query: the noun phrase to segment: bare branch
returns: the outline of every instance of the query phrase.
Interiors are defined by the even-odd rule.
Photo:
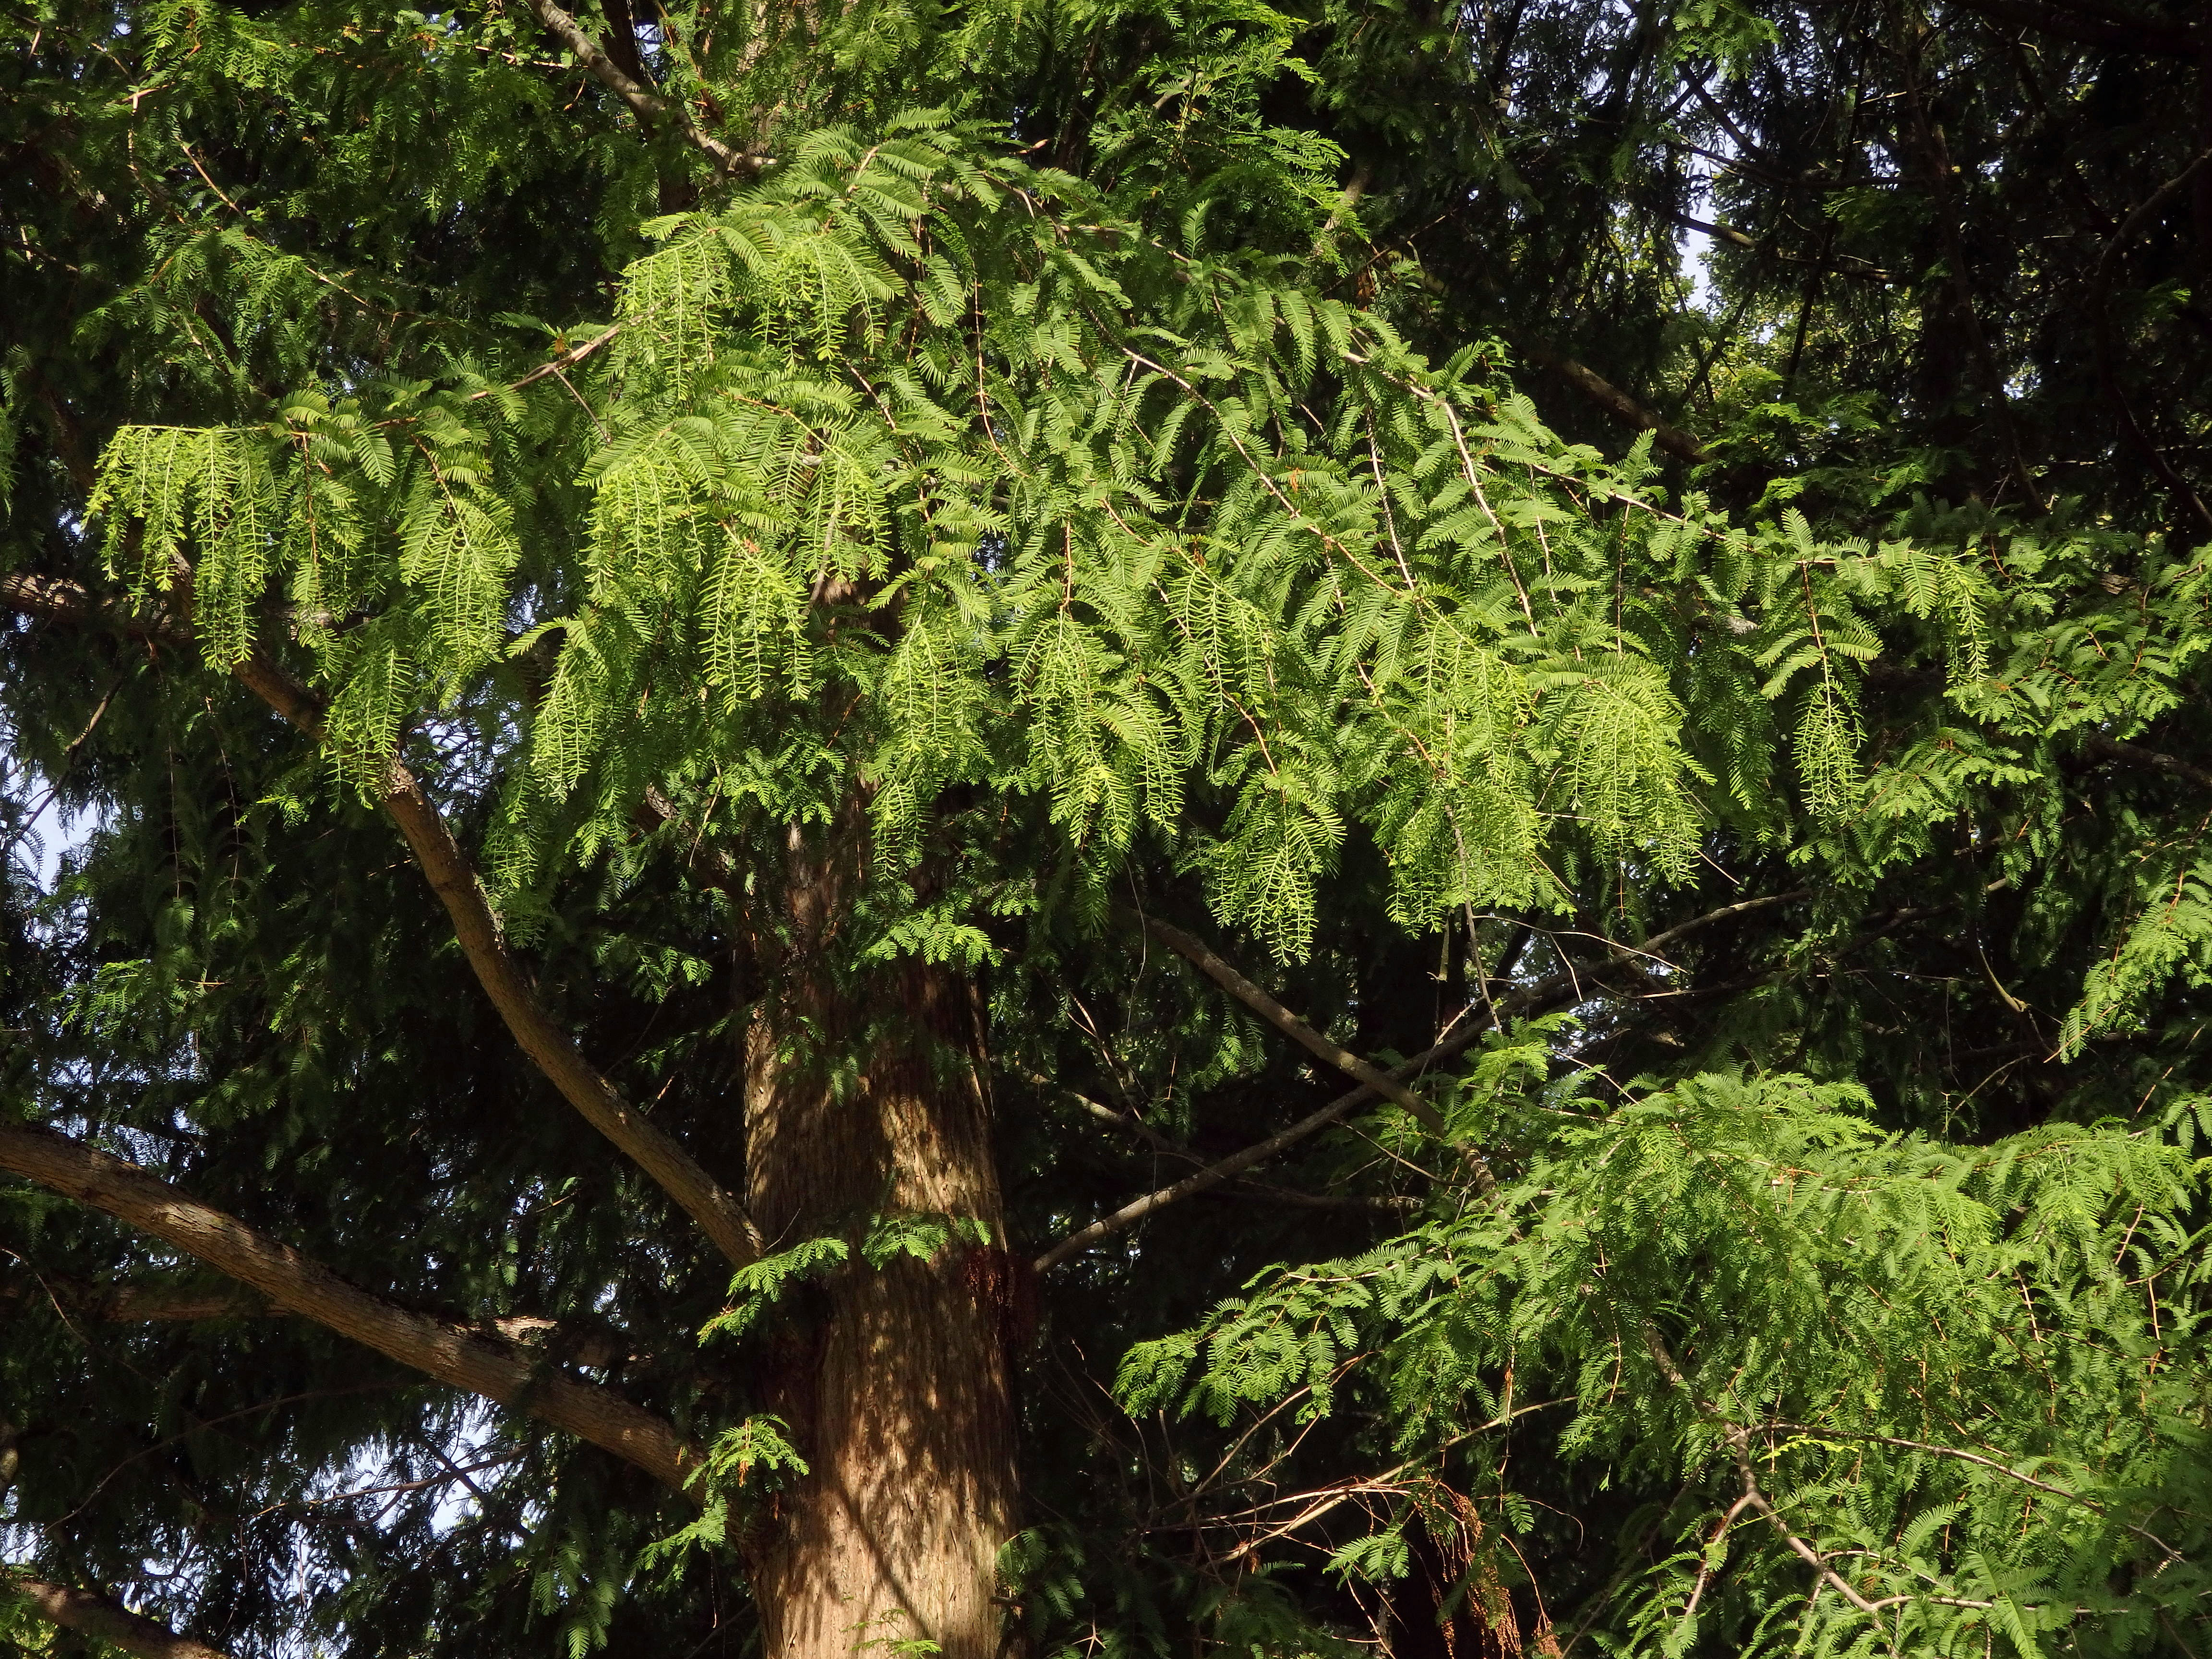
[[[486,387],[468,395],[470,402],[520,390],[549,376],[558,374],[596,352],[622,332],[622,325],[617,324],[607,328],[589,340],[568,349],[525,374],[516,380],[503,386]]]
[[[1218,1196],[1277,1203],[1295,1206],[1338,1210],[1399,1211],[1418,1207],[1418,1200],[1402,1195],[1315,1194],[1260,1181],[1241,1180],[1216,1188]],[[1202,1154],[1160,1133],[1132,1113],[1123,1113],[1034,1073],[1028,1079],[1037,1086],[1057,1094],[1086,1115],[1141,1139],[1158,1157],[1172,1158],[1195,1166],[1205,1166],[1207,1161]]]
[[[1208,1191],[1337,1121],[1381,1091],[1364,1082],[1277,1133],[1130,1202],[1069,1235],[1034,1260],[1033,1267],[1039,1274],[1174,1203]],[[1801,888],[1717,908],[1656,934],[1638,948],[1608,941],[1613,964],[1630,963],[1686,935],[1723,921],[1809,896],[1812,890]],[[1499,1014],[1520,1017],[1548,1011],[1569,1000],[1582,1000],[1591,990],[1574,971],[1563,971],[1522,988],[1497,1003]],[[1144,924],[1182,954],[1189,955],[1168,935],[1185,939],[1244,986],[1263,1006],[1246,1002],[1283,1030],[1283,1019],[1308,1032],[1311,1030],[1189,936],[1147,917]],[[1398,1084],[1462,1051],[1479,1039],[1485,1028],[1472,1024],[1383,1074]],[[1142,1127],[1112,1109],[1072,1096],[1095,1115],[1125,1127]],[[1244,1000],[1244,996],[1197,957],[1190,958]],[[1034,1080],[1073,1095],[1060,1085],[1040,1078]]]
[[[1745,252],[1759,252],[1784,264],[1815,270],[1848,278],[1887,283],[1905,280],[1899,274],[1848,254],[1832,254],[1819,258],[1774,248],[1740,229],[1698,218],[1683,212],[1662,208],[1658,214],[1671,223]]]
[[[1862,1442],[1916,1451],[1985,1468],[2002,1476],[2081,1506],[2100,1516],[2109,1514],[2106,1507],[2078,1493],[2014,1468],[2002,1462],[1964,1449],[1863,1431],[1818,1427],[1778,1419],[1767,1425],[1774,1430],[1819,1437]],[[2161,1550],[2166,1564],[2184,1559],[2180,1552],[2158,1535],[2141,1527],[2121,1521],[2120,1526]]]
[[[1540,980],[1531,981],[1500,1000],[1500,1012],[1522,1017],[1553,1011],[1595,999],[1610,990],[1598,977],[1610,969],[1635,968],[1656,957],[1662,949],[1697,931],[1734,918],[1809,897],[1813,889],[1800,888],[1739,902],[1699,915],[1649,938],[1639,946],[1607,939],[1607,958],[1594,963],[1572,964]]]
[[[53,1298],[70,1319],[103,1324],[191,1323],[289,1317],[290,1310],[244,1288],[195,1289],[188,1286],[129,1281],[97,1283],[40,1273],[35,1280],[40,1289]],[[590,1368],[607,1367],[644,1358],[613,1332],[529,1315],[507,1315],[477,1322],[471,1328],[530,1346],[555,1359]],[[0,1306],[23,1300],[25,1285],[0,1285]]]
[[[191,644],[190,630],[155,607],[110,604],[98,599],[76,583],[66,580],[19,572],[0,575],[0,607],[26,617],[81,625],[89,624],[109,628],[130,636],[181,647]]]
[[[409,1310],[360,1289],[319,1262],[189,1196],[136,1165],[41,1127],[0,1125],[0,1166],[150,1234],[252,1289],[289,1313],[305,1317],[435,1380],[520,1410],[612,1452],[678,1492],[697,1466],[696,1455],[668,1424],[610,1389],[553,1371],[544,1354],[509,1340]]]
[[[1315,1054],[1409,1111],[1431,1133],[1441,1137],[1445,1133],[1445,1123],[1435,1109],[1391,1075],[1326,1037],[1266,993],[1198,939],[1148,914],[1139,918],[1145,931],[1192,963],[1249,1009]]]
[[[2204,788],[2212,789],[2212,771],[2169,754],[2154,750],[2128,741],[2094,736],[2084,744],[2084,751],[2098,759],[2119,761],[2168,774]]]
[[[1725,1418],[1698,1395],[1654,1325],[1646,1320],[1641,1329],[1644,1346],[1662,1375],[1687,1399],[1696,1413],[1719,1430],[1736,1467],[1742,1489],[1742,1499],[1770,1522],[1790,1550],[1814,1568],[1818,1575],[1861,1612],[1872,1614],[1881,1610],[1838,1575],[1815,1547],[1795,1534],[1759,1487],[1748,1432],[1741,1425]]]
[[[1656,447],[1692,465],[1712,459],[1695,437],[1669,424],[1632,396],[1584,365],[1532,340],[1523,339],[1521,343],[1528,357],[1559,376],[1585,398],[1629,427],[1652,432]]]
[[[758,1233],[741,1207],[679,1145],[638,1111],[586,1059],[546,1011],[486,899],[471,861],[418,780],[396,755],[386,757],[375,793],[378,803],[397,824],[453,925],[457,940],[483,988],[525,1054],[585,1119],[643,1169],[734,1264],[744,1266],[761,1254]],[[9,578],[0,581],[0,604],[31,614],[80,623],[100,622],[181,642],[190,635],[173,613],[149,621],[137,610],[106,605],[76,585],[54,579]],[[302,732],[319,743],[327,739],[323,700],[258,649],[233,669],[233,675]],[[180,562],[174,589],[179,606],[190,612],[191,571]]]
[[[54,1626],[106,1643],[143,1659],[230,1659],[227,1654],[130,1611],[118,1601],[82,1589],[31,1577],[12,1569],[0,1568],[0,1595],[19,1597],[35,1614]]]
[[[618,66],[573,16],[550,0],[527,0],[532,12],[574,55],[588,73],[611,90],[645,124],[668,123],[689,143],[712,159],[724,174],[757,174],[772,163],[773,157],[734,150],[700,128],[682,105],[656,94]]]
[[[1067,1236],[1036,1259],[1032,1268],[1040,1274],[1106,1238],[1123,1231],[1161,1208],[1215,1188],[1337,1121],[1378,1092],[1364,1083],[1273,1135],[1136,1200]],[[1388,1075],[1394,1083],[1420,1075],[1428,1066],[1459,1053],[1479,1039],[1484,1028],[1470,1024],[1442,1042],[1393,1068]]]

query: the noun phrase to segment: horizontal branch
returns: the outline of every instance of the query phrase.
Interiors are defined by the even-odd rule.
[[[291,1311],[265,1297],[241,1288],[198,1289],[162,1284],[122,1281],[100,1284],[40,1273],[36,1284],[71,1320],[107,1324],[215,1322],[289,1317]],[[470,1328],[532,1347],[553,1359],[590,1368],[604,1368],[645,1358],[605,1329],[586,1328],[538,1316],[508,1314],[475,1322]],[[0,1309],[24,1298],[26,1285],[0,1285]]]
[[[76,1588],[45,1581],[0,1566],[0,1596],[15,1596],[40,1618],[60,1628],[103,1642],[144,1659],[230,1659],[222,1652],[128,1610],[119,1601]]]
[[[284,1311],[307,1318],[434,1380],[524,1412],[610,1451],[679,1492],[697,1465],[696,1455],[669,1424],[608,1389],[550,1370],[546,1354],[510,1340],[404,1308],[356,1286],[319,1262],[189,1196],[139,1167],[52,1130],[33,1126],[0,1125],[0,1170],[19,1175],[158,1238],[263,1295]]]
[[[597,1070],[547,1012],[487,901],[471,861],[418,780],[396,754],[385,757],[375,792],[377,803],[396,823],[448,916],[465,957],[512,1036],[538,1070],[587,1121],[640,1166],[735,1265],[744,1266],[760,1255],[759,1235],[741,1207],[678,1144],[643,1115]],[[0,605],[52,619],[102,623],[166,640],[190,638],[180,619],[105,604],[74,584],[53,579],[0,578]],[[319,697],[258,649],[232,668],[234,676],[301,732],[319,743],[325,741],[325,706]],[[191,599],[191,572],[180,560],[173,591],[188,615]]]

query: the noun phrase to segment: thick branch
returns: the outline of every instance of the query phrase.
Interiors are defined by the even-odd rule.
[[[2212,771],[2172,755],[2148,749],[2128,741],[2094,736],[2084,745],[2085,751],[2095,758],[2118,761],[2164,773],[2184,780],[2203,788],[2212,789]]]
[[[378,803],[395,822],[451,920],[458,942],[484,991],[526,1055],[586,1121],[643,1169],[733,1263],[744,1266],[760,1254],[758,1233],[737,1202],[675,1141],[636,1110],[584,1057],[573,1041],[549,1016],[523,968],[510,951],[466,855],[417,779],[397,756],[386,757],[377,792]],[[0,604],[31,614],[80,623],[103,622],[164,640],[189,637],[173,617],[147,621],[141,612],[103,605],[71,582],[18,576],[0,578]],[[234,675],[296,728],[319,743],[326,737],[322,700],[258,650],[233,668]],[[191,594],[189,569],[179,571],[177,597],[188,608]]]
[[[1652,432],[1656,447],[1692,465],[1710,460],[1711,455],[1692,435],[1670,425],[1632,396],[1578,362],[1565,357],[1535,342],[1522,341],[1528,356],[1559,376],[1585,398],[1628,426]]]
[[[696,1465],[695,1455],[671,1425],[609,1389],[547,1370],[544,1355],[513,1341],[400,1307],[361,1289],[301,1253],[190,1197],[137,1166],[43,1127],[0,1125],[0,1169],[25,1177],[154,1236],[261,1293],[271,1302],[444,1383],[517,1408],[612,1452],[679,1492]]]
[[[9,1569],[0,1569],[0,1594],[19,1596],[35,1614],[54,1626],[106,1643],[143,1659],[230,1659],[226,1654],[128,1610],[119,1601],[79,1589],[30,1577]]]
[[[190,645],[191,632],[156,609],[108,604],[94,598],[79,585],[66,580],[18,572],[0,574],[0,606],[22,616],[80,625],[89,624],[109,628],[129,636],[179,647]]]
[[[1431,1133],[1442,1138],[1447,1128],[1436,1109],[1390,1074],[1325,1036],[1273,998],[1196,938],[1154,916],[1144,915],[1140,921],[1146,932],[1188,960],[1255,1013],[1318,1057],[1409,1111]]]
[[[773,158],[734,150],[698,127],[683,105],[660,96],[618,66],[573,16],[550,0],[527,0],[532,12],[573,54],[587,72],[610,89],[646,124],[667,123],[727,174],[759,173]]]

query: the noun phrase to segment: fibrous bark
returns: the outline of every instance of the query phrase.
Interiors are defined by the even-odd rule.
[[[992,1154],[977,1009],[969,987],[949,969],[909,960],[853,981],[831,965],[862,853],[849,833],[824,851],[793,836],[787,872],[778,991],[763,1001],[750,1025],[746,1108],[750,1212],[784,1246],[811,1237],[842,1236],[857,1248],[783,1346],[770,1396],[809,1464],[809,1474],[780,1497],[780,1517],[747,1551],[769,1659],[846,1659],[866,1646],[922,1640],[949,1659],[988,1659],[998,1650],[995,1554],[1012,1530],[1015,1492],[1006,1316],[1015,1264],[1004,1250],[1001,1201]],[[873,1268],[857,1249],[875,1218],[939,1218],[961,1230],[928,1261],[902,1254]]]
[[[96,1639],[145,1659],[229,1659],[225,1653],[131,1612],[114,1600],[76,1588],[0,1570],[0,1595],[12,1595],[21,1599],[38,1616],[58,1626]]]

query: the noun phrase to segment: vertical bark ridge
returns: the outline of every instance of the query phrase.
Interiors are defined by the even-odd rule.
[[[990,1659],[998,1648],[995,1554],[1012,1530],[1015,1490],[1009,1362],[1001,1337],[1006,1261],[978,1016],[971,988],[954,970],[909,960],[884,969],[859,988],[834,973],[830,960],[863,855],[848,832],[825,855],[793,843],[786,896],[785,972],[750,1026],[747,1088],[749,1210],[779,1244],[836,1233],[856,1246],[853,1261],[819,1297],[810,1328],[788,1339],[771,1392],[809,1464],[809,1474],[783,1494],[778,1522],[750,1553],[768,1659],[838,1659],[902,1641],[929,1641],[947,1659]],[[957,1239],[928,1261],[902,1255],[872,1270],[856,1249],[872,1216],[942,1216],[981,1224],[990,1245]]]

